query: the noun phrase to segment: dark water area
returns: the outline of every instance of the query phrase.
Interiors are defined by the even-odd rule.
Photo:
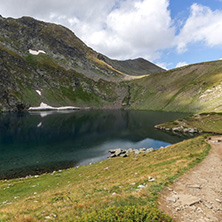
[[[178,113],[157,112],[147,111],[133,111],[111,110],[91,110],[89,111],[57,112],[10,113],[5,113],[0,115],[0,179],[20,177],[54,171],[55,170],[68,168],[103,160],[107,158],[109,149],[118,148],[148,148],[152,147],[155,149],[182,141],[184,138],[175,135],[171,135],[161,131],[154,129],[154,125],[186,116],[188,114]]]

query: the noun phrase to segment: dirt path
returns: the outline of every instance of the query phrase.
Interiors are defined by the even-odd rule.
[[[209,154],[204,161],[177,180],[173,185],[167,188],[162,192],[159,201],[161,211],[162,210],[173,218],[177,221],[190,222],[222,222],[222,136],[216,136],[208,141],[212,148]]]

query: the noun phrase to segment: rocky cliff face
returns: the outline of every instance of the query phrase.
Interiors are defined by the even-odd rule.
[[[23,17],[19,19],[6,18],[0,17],[0,111],[13,111],[24,110],[31,106],[38,106],[41,101],[54,106],[67,105],[72,105],[84,107],[122,108],[122,104],[128,105],[125,101],[129,96],[129,88],[128,84],[123,82],[124,78],[130,75],[140,75],[148,74],[163,70],[145,60],[138,62],[138,60],[122,61],[121,62],[112,60],[94,51],[88,47],[69,30],[63,26],[42,22],[29,17]]]

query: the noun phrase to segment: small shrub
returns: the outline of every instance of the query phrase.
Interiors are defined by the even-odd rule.
[[[164,214],[157,209],[156,208],[150,209],[145,208],[141,207],[131,206],[126,206],[122,207],[113,207],[105,209],[100,209],[87,214],[78,219],[78,221],[85,222],[113,222],[118,221],[131,222],[159,222],[157,221],[166,222],[171,222],[172,220],[170,217]]]

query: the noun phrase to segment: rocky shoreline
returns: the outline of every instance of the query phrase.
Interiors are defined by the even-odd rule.
[[[134,148],[125,149],[117,148],[118,149],[113,149],[109,150],[110,155],[109,158],[120,157],[127,157],[131,154],[137,155],[143,153],[149,153],[154,151],[154,149],[152,148],[142,148],[138,149]]]
[[[204,132],[200,130],[199,130],[196,128],[190,128],[181,126],[170,128],[171,127],[166,127],[161,125],[157,125],[153,127],[156,129],[162,130],[175,133],[189,134],[193,135],[196,134],[200,134]]]

